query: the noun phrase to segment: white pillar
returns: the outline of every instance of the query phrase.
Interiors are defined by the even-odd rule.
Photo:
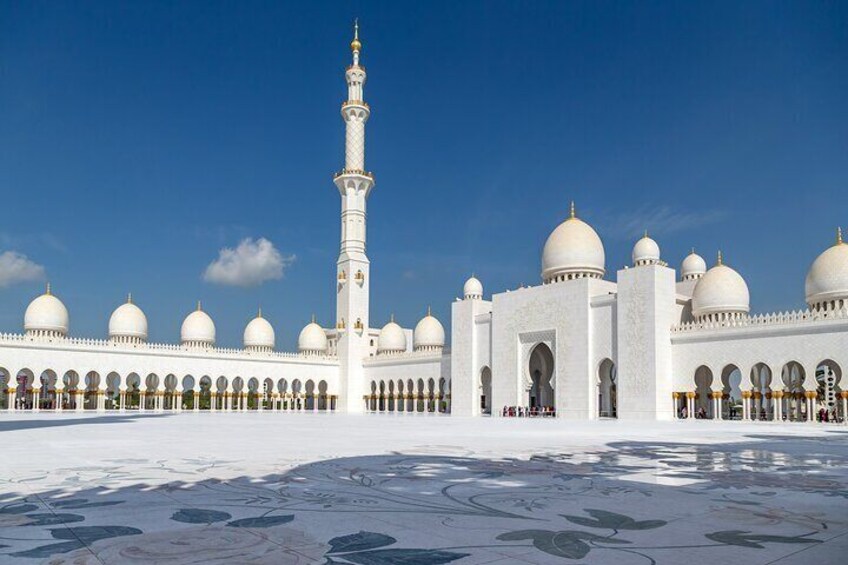
[[[62,408],[64,391],[65,390],[58,388],[55,391],[55,403],[54,410],[57,412],[62,412],[63,406]]]
[[[33,405],[32,412],[40,412],[40,393],[41,389],[33,389],[32,395],[33,399]]]

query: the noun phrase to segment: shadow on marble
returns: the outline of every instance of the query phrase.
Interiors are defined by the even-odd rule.
[[[101,415],[90,417],[59,419],[24,419],[0,421],[0,432],[6,432],[44,428],[57,427],[64,427],[97,424],[117,424],[136,421],[141,419],[166,418],[170,416],[169,414],[160,413],[156,414],[150,414]]]
[[[597,449],[543,454],[528,459],[490,459],[422,453],[401,453],[322,460],[265,476],[185,481],[198,470],[221,469],[237,462],[203,457],[176,460],[104,459],[101,467],[68,467],[25,483],[5,482],[0,489],[0,560],[7,562],[64,564],[107,563],[318,563],[359,565],[466,563],[680,563],[742,562],[747,565],[787,559],[799,563],[807,550],[817,563],[838,563],[848,528],[848,441],[843,433],[827,437],[748,438],[742,442],[714,445],[645,441],[616,441]],[[175,479],[156,485],[132,479],[146,476],[152,467]]]

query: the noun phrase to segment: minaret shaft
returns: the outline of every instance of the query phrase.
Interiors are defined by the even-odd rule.
[[[334,181],[341,198],[341,221],[340,254],[337,263],[337,319],[340,389],[339,408],[351,412],[363,412],[364,374],[362,362],[368,355],[367,331],[369,327],[369,309],[370,263],[366,254],[366,211],[367,199],[374,184],[373,176],[365,169],[365,125],[370,115],[370,109],[364,101],[363,89],[366,79],[366,70],[358,64],[361,46],[358,37],[358,25],[352,43],[353,64],[346,70],[345,76],[348,88],[348,98],[342,105],[341,114],[345,122],[345,168],[336,175]]]

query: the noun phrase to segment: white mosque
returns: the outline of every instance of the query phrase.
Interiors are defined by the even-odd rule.
[[[541,256],[541,284],[486,297],[482,283],[473,276],[464,284],[463,297],[452,304],[450,348],[446,347],[444,327],[429,311],[411,331],[392,320],[380,329],[372,327],[369,315],[370,262],[366,254],[366,202],[376,181],[365,165],[365,127],[371,111],[362,94],[366,78],[357,31],[351,45],[353,60],[345,74],[349,94],[340,109],[346,128],[345,166],[333,179],[341,197],[341,243],[335,283],[336,317],[329,328],[312,321],[299,334],[297,353],[275,351],[275,329],[260,313],[246,325],[242,349],[217,348],[215,323],[200,305],[183,320],[180,344],[156,344],[147,342],[147,318],[130,297],[111,314],[107,340],[69,336],[69,310],[51,290],[33,300],[24,314],[24,334],[0,334],[0,406],[5,411],[311,411],[448,413],[471,416],[537,415],[570,419],[614,418],[652,420],[683,418],[814,421],[821,414],[834,421],[846,421],[848,390],[841,390],[843,367],[848,367],[848,247],[840,237],[812,263],[805,283],[807,310],[758,315],[749,312],[749,290],[742,276],[719,257],[712,268],[694,251],[683,259],[679,274],[662,260],[658,244],[646,235],[634,245],[631,266],[609,274],[602,239],[574,211],[548,237]]]

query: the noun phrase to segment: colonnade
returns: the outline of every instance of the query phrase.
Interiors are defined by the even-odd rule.
[[[730,394],[720,391],[712,391],[708,393],[709,407],[698,401],[699,392],[694,391],[672,392],[673,411],[679,419],[695,419],[762,421],[800,421],[812,423],[816,422],[822,403],[817,391],[791,391],[779,390],[763,392],[752,390],[743,390],[740,395],[741,403],[737,405],[733,404]],[[841,391],[835,416],[837,422],[848,425],[848,391]]]

